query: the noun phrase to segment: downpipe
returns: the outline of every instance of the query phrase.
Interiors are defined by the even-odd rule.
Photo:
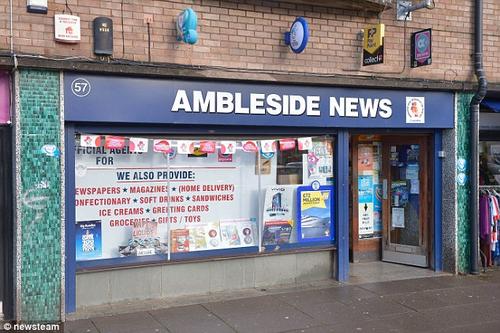
[[[471,182],[470,201],[472,205],[470,212],[471,216],[470,220],[471,226],[471,244],[470,267],[470,273],[474,275],[479,274],[479,244],[479,156],[479,116],[480,104],[487,92],[487,81],[483,65],[483,14],[483,0],[475,0],[474,25],[474,66],[475,72],[478,82],[477,90],[472,99],[470,105],[470,123],[471,127],[470,132],[471,158],[470,178]]]

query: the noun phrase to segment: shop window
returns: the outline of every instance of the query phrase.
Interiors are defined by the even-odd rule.
[[[485,185],[500,185],[500,141],[482,141],[479,148],[480,152],[480,184]],[[466,170],[465,161],[459,161],[459,165],[457,165],[458,170],[462,173]]]
[[[76,138],[75,157],[75,229],[76,261],[89,263],[104,259],[128,262],[146,258],[157,260],[180,260],[194,257],[285,250],[290,247],[331,245],[334,241],[333,138],[327,136],[274,138],[250,137],[143,137],[78,134]]]

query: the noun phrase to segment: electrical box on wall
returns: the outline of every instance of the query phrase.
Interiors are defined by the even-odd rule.
[[[93,20],[94,42],[94,54],[102,56],[111,56],[113,52],[113,23],[111,19],[107,17],[98,17]]]
[[[47,0],[27,0],[27,11],[33,13],[37,13],[46,14],[48,10]]]

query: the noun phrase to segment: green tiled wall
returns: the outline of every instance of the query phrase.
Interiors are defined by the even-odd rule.
[[[464,186],[457,183],[457,216],[458,224],[457,228],[458,256],[458,271],[462,273],[469,273],[470,243],[470,216],[469,218],[470,204],[469,196],[470,192],[470,180],[468,176]],[[467,177],[470,170],[470,110],[469,108],[472,94],[457,94],[457,105],[457,159],[464,158],[467,162]]]
[[[20,70],[19,75],[20,113],[19,126],[21,183],[19,188],[21,201],[18,205],[21,216],[21,250],[21,290],[20,319],[27,321],[60,321],[61,304],[61,158],[47,156],[41,152],[41,147],[48,144],[60,147],[59,80],[59,73],[39,70]]]

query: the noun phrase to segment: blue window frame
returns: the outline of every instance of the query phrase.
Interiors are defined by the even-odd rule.
[[[67,123],[66,128],[66,238],[67,264],[66,295],[67,312],[75,311],[75,275],[77,271],[101,270],[119,267],[158,264],[165,264],[169,262],[167,255],[163,254],[129,257],[88,260],[76,260],[75,225],[77,208],[75,204],[77,184],[75,180],[75,162],[77,155],[74,148],[79,144],[76,139],[77,135],[81,133],[92,133],[103,136],[108,134],[128,136],[149,136],[153,135],[165,137],[174,136],[180,138],[184,135],[203,137],[209,137],[207,133],[223,137],[239,135],[247,137],[251,135],[262,135],[269,132],[256,128],[235,128],[231,127],[221,128],[213,126],[208,129],[204,127],[190,127],[177,126],[173,128],[130,126],[108,126],[100,125],[92,126]],[[215,258],[244,256],[294,251],[322,249],[332,249],[336,246],[333,237],[329,238],[325,237],[320,239],[312,239],[305,241],[300,240],[293,243],[283,243],[272,245],[264,245],[259,252],[259,246],[255,246],[180,253],[170,253],[170,262],[188,260],[207,260]],[[324,135],[331,131],[316,129],[281,128],[274,131],[277,137],[295,137]],[[334,168],[333,155],[330,162]],[[334,227],[333,213],[331,227]],[[333,186],[329,187],[333,195]],[[335,234],[332,229],[331,235]]]

